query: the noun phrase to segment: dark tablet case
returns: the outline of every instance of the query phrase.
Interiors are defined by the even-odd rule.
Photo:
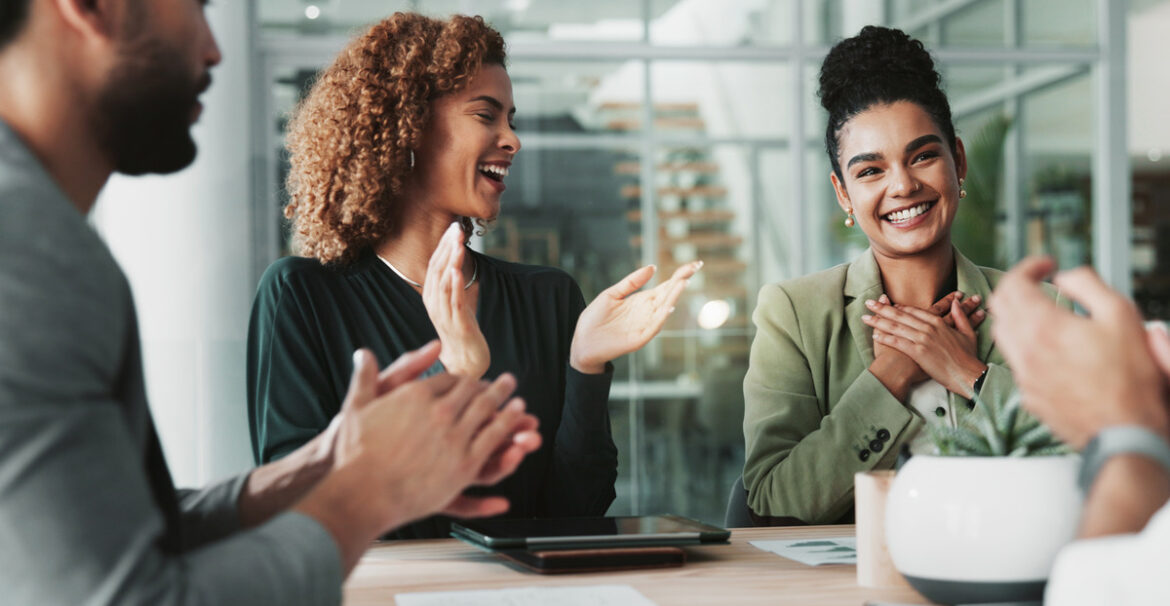
[[[686,558],[684,549],[676,547],[619,547],[615,548],[529,551],[520,549],[502,550],[498,551],[504,558],[519,565],[528,570],[543,574],[554,574],[580,572],[592,572],[650,568],[680,567],[685,563]]]

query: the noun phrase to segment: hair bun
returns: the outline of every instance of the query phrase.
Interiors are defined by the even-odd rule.
[[[940,90],[941,76],[936,70],[933,59],[920,41],[912,38],[900,30],[871,25],[864,27],[857,36],[843,40],[833,47],[824,60],[819,77],[819,95],[823,107],[831,113],[845,106],[853,106],[851,93],[861,90],[886,89],[917,89],[923,91]]]

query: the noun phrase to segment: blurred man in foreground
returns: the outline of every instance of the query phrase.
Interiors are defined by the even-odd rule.
[[[1090,313],[1088,319],[1059,308],[1040,289],[1039,282],[1056,269],[1051,259],[1027,258],[1002,279],[991,300],[995,338],[1015,371],[1025,407],[1070,445],[1083,452],[1080,480],[1086,496],[1079,540],[1065,548],[1057,559],[1046,593],[1047,604],[1170,604],[1170,587],[1162,577],[1170,567],[1170,415],[1167,397],[1167,380],[1170,375],[1170,338],[1162,324],[1146,329],[1134,304],[1108,288],[1090,268],[1080,268],[1056,274],[1053,283]]]
[[[407,355],[381,374],[368,351],[355,352],[353,376],[343,408],[328,430],[287,458],[197,492],[174,488],[146,403],[135,314],[128,283],[106,247],[85,221],[110,173],[167,173],[186,167],[196,156],[189,129],[202,110],[197,98],[210,84],[209,70],[221,59],[199,0],[0,0],[0,501],[0,582],[7,604],[192,603],[223,604],[327,604],[339,602],[341,583],[372,539],[393,528],[437,512],[460,516],[494,515],[508,509],[505,499],[462,496],[467,485],[495,484],[540,444],[535,421],[511,395],[516,381],[506,374],[491,384],[444,375],[414,380],[439,357],[437,342]]]

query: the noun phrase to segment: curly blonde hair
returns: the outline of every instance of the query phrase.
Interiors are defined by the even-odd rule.
[[[483,64],[505,64],[504,38],[479,17],[457,15],[443,21],[414,13],[395,13],[353,41],[320,76],[289,122],[286,144],[291,166],[286,185],[291,200],[283,211],[292,222],[294,252],[327,263],[347,263],[391,232],[402,210],[396,202],[410,170],[410,151],[418,147],[435,98],[461,90]],[[471,220],[461,218],[465,233],[470,234]]]

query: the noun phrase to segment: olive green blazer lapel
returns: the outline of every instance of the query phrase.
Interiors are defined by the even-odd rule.
[[[985,307],[992,290],[985,274],[981,269],[955,249],[954,251],[957,277],[957,289],[967,297],[978,294],[982,299],[982,305]],[[987,363],[993,345],[993,338],[991,332],[991,322],[986,319],[976,330],[977,338],[977,356],[980,361]]]
[[[867,299],[876,299],[883,293],[880,271],[871,249],[867,249],[858,257],[848,265],[844,287],[845,305],[844,309],[848,325],[861,359],[863,368],[868,366],[874,361],[872,330],[861,319],[868,311],[864,304]]]

